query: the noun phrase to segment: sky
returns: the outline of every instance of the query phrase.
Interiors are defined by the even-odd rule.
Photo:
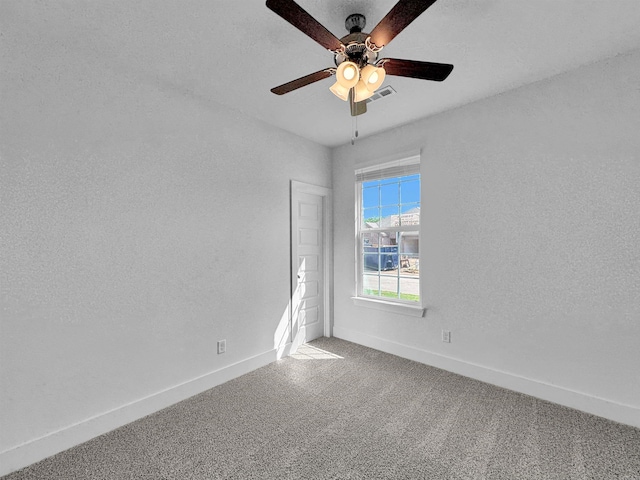
[[[388,178],[381,180],[363,182],[362,187],[362,196],[363,218],[368,219],[384,217],[400,213],[404,213],[412,209],[420,206],[420,175],[409,175],[411,176]]]

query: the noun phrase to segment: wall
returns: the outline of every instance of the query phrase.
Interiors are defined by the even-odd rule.
[[[334,150],[334,335],[350,340],[640,427],[640,348],[640,187],[640,51],[634,51],[409,125]],[[427,310],[425,318],[414,318],[355,306],[350,298],[354,293],[354,165],[372,158],[381,158],[414,148],[422,151],[421,293]],[[451,330],[451,344],[441,343],[441,329]]]
[[[1,280],[0,475],[108,430],[275,359],[274,334],[287,307],[290,286],[289,179],[329,186],[331,179],[330,150],[176,88],[161,78],[146,77],[93,55],[84,55],[66,40],[42,38],[37,30],[16,26],[3,38],[1,132]],[[227,354],[216,355],[216,340],[227,339]]]

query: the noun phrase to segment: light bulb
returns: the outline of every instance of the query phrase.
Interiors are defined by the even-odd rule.
[[[336,78],[337,82],[345,88],[349,89],[355,86],[359,80],[359,72],[358,68],[356,64],[350,61],[343,61],[338,67],[336,73]]]
[[[356,72],[355,68],[353,66],[349,65],[350,66],[347,66],[343,72],[344,78],[348,80],[352,80],[355,76]]]
[[[382,84],[385,78],[386,74],[385,70],[381,67],[377,67],[373,65],[366,65],[361,72],[361,77],[365,84],[368,89],[373,92],[379,88]]]

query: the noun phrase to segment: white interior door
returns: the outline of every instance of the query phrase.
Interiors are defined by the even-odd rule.
[[[327,189],[292,181],[291,199],[292,235],[292,331],[294,343],[298,345],[324,335],[329,335],[326,319],[326,293],[325,262],[327,254],[326,209]]]

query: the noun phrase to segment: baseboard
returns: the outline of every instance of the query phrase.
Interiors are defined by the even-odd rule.
[[[201,376],[109,411],[97,415],[17,446],[0,453],[0,476],[5,475],[51,456],[148,415],[202,392],[266,365],[276,360],[278,352],[274,349]],[[286,348],[285,354],[289,353],[290,348]]]
[[[434,353],[334,325],[333,335],[338,338],[442,369],[504,388],[522,393],[631,426],[640,428],[640,408],[615,402],[610,400],[524,377]]]

